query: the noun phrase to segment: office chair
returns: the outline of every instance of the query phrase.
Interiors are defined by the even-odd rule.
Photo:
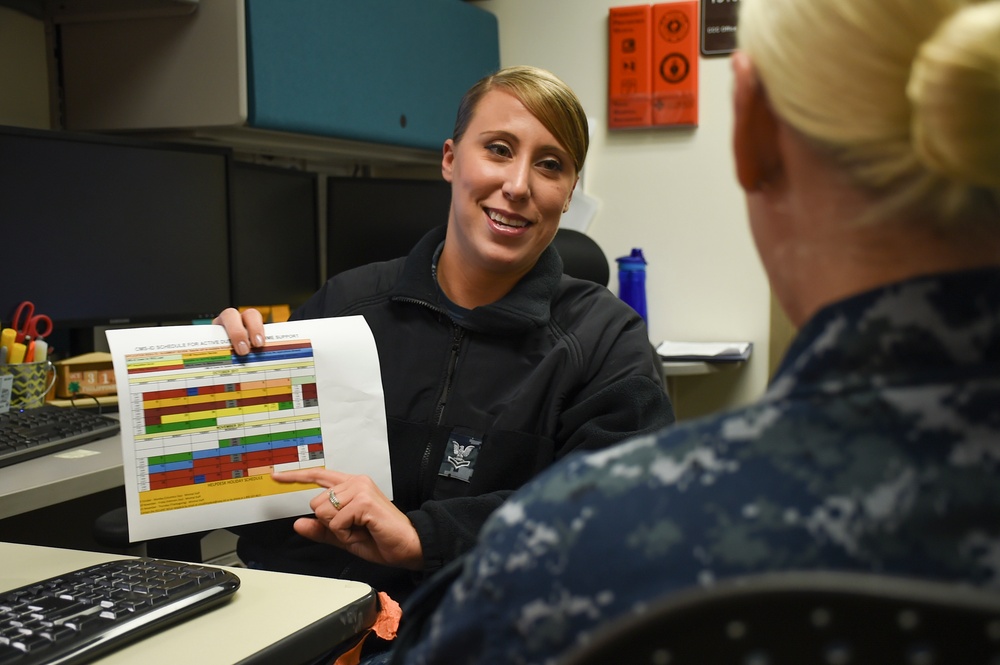
[[[567,228],[560,228],[557,232],[552,243],[559,253],[564,265],[564,273],[570,276],[595,282],[604,286],[609,285],[610,271],[608,260],[600,246],[589,236],[581,232]]]
[[[103,513],[93,523],[93,537],[98,544],[126,554],[137,556],[146,556],[198,563],[203,561],[201,546],[201,540],[209,532],[202,532],[134,542],[129,537],[126,506],[122,506]]]
[[[640,665],[1000,665],[1000,591],[974,588],[951,583],[915,580],[877,574],[837,572],[792,572],[761,574],[718,584],[714,587],[678,592],[650,605],[646,612],[610,623],[598,631],[586,646],[570,653],[559,665],[605,665],[612,662]]]

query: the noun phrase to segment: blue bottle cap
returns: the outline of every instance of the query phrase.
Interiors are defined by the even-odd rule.
[[[629,256],[624,257],[620,257],[616,259],[621,270],[643,270],[647,264],[642,252],[641,248],[634,248]]]

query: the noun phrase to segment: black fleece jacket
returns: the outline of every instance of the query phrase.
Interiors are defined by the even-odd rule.
[[[408,257],[364,266],[335,276],[292,316],[297,320],[362,314],[371,328],[378,350],[386,407],[394,505],[406,513],[420,536],[427,576],[471,548],[484,521],[512,492],[546,467],[575,451],[602,448],[637,434],[655,431],[675,421],[672,407],[664,390],[660,365],[641,317],[603,286],[562,275],[562,262],[553,246],[545,250],[536,265],[506,297],[490,305],[460,312],[443,297],[431,269],[446,232],[442,226],[423,237]],[[245,561],[268,569],[360,580],[402,601],[423,576],[366,562],[335,547],[314,543],[295,535],[287,519],[233,529],[240,534],[238,552]]]

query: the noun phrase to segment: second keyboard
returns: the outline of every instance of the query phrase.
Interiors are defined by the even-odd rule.
[[[0,467],[6,466],[81,445],[90,441],[115,435],[121,430],[118,420],[87,410],[62,407],[46,404],[41,407],[22,411],[14,410],[0,415]]]

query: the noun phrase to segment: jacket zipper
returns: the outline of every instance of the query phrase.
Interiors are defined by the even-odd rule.
[[[461,342],[464,336],[464,329],[453,324],[453,332],[451,352],[444,383],[436,407],[434,417],[434,425],[440,425],[443,418],[443,412],[448,401],[450,394],[454,372],[457,364]],[[426,445],[421,464],[421,478],[425,477],[429,464],[432,446],[432,441],[428,440]]]

